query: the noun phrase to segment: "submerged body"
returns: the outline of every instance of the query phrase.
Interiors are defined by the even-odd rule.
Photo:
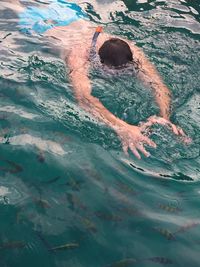
[[[54,2],[59,5],[63,12],[65,8],[69,15],[68,19],[58,19],[58,14],[54,13],[51,8],[50,14],[54,14],[51,19],[48,14],[48,10],[38,10],[41,16],[34,15],[31,19],[24,20],[20,25],[22,27],[24,22],[24,29],[32,30],[49,38],[53,38],[54,42],[59,47],[61,56],[70,69],[70,76],[76,98],[81,107],[106,124],[115,130],[121,140],[124,152],[128,154],[128,148],[132,151],[136,157],[141,158],[138,150],[146,156],[150,156],[144,147],[144,143],[156,148],[156,144],[147,137],[142,134],[143,130],[155,123],[166,124],[171,126],[175,134],[184,135],[183,131],[170,122],[170,108],[171,96],[170,91],[163,81],[155,68],[146,57],[142,51],[134,43],[116,36],[112,36],[106,33],[101,33],[96,43],[96,50],[102,64],[100,65],[112,68],[119,65],[112,63],[105,59],[112,56],[115,63],[115,58],[123,56],[111,49],[108,55],[103,58],[99,51],[100,51],[107,41],[111,43],[115,40],[120,43],[116,49],[120,48],[122,42],[127,44],[133,59],[128,61],[139,62],[137,76],[144,84],[146,87],[151,89],[160,110],[160,117],[150,117],[147,122],[140,127],[129,124],[115,116],[103,106],[99,99],[92,96],[92,87],[91,82],[88,76],[88,72],[91,64],[90,59],[91,42],[95,31],[96,25],[90,22],[78,6],[62,0],[55,0]],[[21,5],[18,11],[22,14],[30,13],[30,9],[26,10]],[[27,17],[26,15],[21,16],[23,19]],[[38,18],[35,21],[35,16]],[[72,12],[70,14],[70,7]]]

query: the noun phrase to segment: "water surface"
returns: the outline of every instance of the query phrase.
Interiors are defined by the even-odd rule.
[[[104,25],[105,31],[135,41],[145,52],[150,59],[154,63],[172,92],[172,101],[173,105],[172,120],[183,128],[194,141],[187,146],[166,127],[154,126],[151,137],[157,144],[157,150],[149,149],[152,156],[139,161],[132,155],[126,157],[122,152],[120,143],[115,133],[101,123],[96,121],[79,107],[74,98],[68,76],[68,71],[49,41],[40,36],[27,36],[19,32],[16,11],[10,9],[2,2],[0,6],[1,15],[0,20],[0,134],[1,138],[0,171],[0,266],[5,267],[45,266],[52,267],[84,267],[129,266],[152,267],[165,265],[199,267],[200,225],[199,201],[200,159],[199,154],[200,134],[200,97],[199,93],[200,71],[200,47],[199,43],[200,29],[199,16],[200,8],[198,0],[186,1],[173,0],[167,1],[101,1],[90,0],[86,2],[78,1],[93,22]],[[90,74],[93,81],[93,95],[98,96],[108,109],[128,122],[136,124],[158,111],[150,90],[144,87],[135,79],[108,77],[92,70]],[[23,1],[27,5],[44,5],[42,1]],[[56,248],[68,244],[63,250]]]

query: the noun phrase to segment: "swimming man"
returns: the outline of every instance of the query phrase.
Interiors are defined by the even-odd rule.
[[[174,133],[178,135],[185,135],[181,128],[176,126],[170,122],[170,116],[171,94],[169,89],[165,84],[155,68],[146,57],[142,51],[133,42],[114,36],[102,32],[102,29],[89,21],[86,15],[78,5],[69,1],[61,0],[51,0],[49,4],[44,4],[44,7],[32,7],[24,8],[17,0],[13,0],[9,5],[10,7],[18,3],[17,9],[15,8],[19,14],[21,30],[28,33],[37,33],[52,38],[58,42],[62,52],[61,54],[65,62],[70,69],[70,77],[76,99],[82,108],[113,129],[117,134],[121,141],[124,152],[128,155],[128,149],[130,149],[136,157],[140,159],[140,152],[146,156],[150,156],[143,145],[148,145],[155,148],[156,144],[143,134],[143,130],[155,123],[165,124],[171,127]],[[150,117],[142,126],[131,125],[113,115],[96,97],[92,96],[92,88],[88,73],[92,60],[99,60],[99,66],[106,70],[112,69],[117,71],[132,65],[133,73],[137,73],[137,77],[143,82],[146,87],[152,89],[157,104],[160,110],[160,117],[154,116]]]

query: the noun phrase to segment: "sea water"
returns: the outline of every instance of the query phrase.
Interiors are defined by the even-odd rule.
[[[75,1],[82,7],[93,22],[104,25],[104,30],[111,34],[134,40],[156,66],[164,81],[172,92],[172,121],[183,129],[192,140],[191,144],[185,144],[166,127],[154,125],[150,138],[158,144],[156,149],[147,148],[151,153],[151,157],[138,160],[131,154],[126,157],[122,151],[121,144],[114,132],[81,109],[74,98],[65,64],[42,36],[32,36],[24,35],[19,31],[17,13],[3,2],[0,3],[0,146],[0,267],[7,267],[86,267],[127,266],[152,267],[166,265],[181,267],[187,266],[196,267],[200,266],[199,250],[200,246],[200,161],[199,153],[200,135],[200,97],[199,93],[200,71],[200,5],[198,0],[184,1],[180,0],[102,1],[88,0],[87,2]],[[132,124],[137,124],[158,111],[151,90],[143,86],[133,77],[109,77],[91,70],[91,78],[93,82],[93,95],[97,96],[107,108],[117,116]],[[50,1],[24,1],[25,5],[43,6]]]

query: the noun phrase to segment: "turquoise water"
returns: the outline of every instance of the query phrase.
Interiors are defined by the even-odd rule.
[[[183,128],[194,141],[187,146],[167,128],[159,126],[153,128],[151,137],[157,144],[157,149],[148,149],[152,156],[138,161],[132,154],[128,158],[123,154],[117,135],[105,126],[95,121],[78,106],[72,94],[72,90],[64,64],[49,42],[41,37],[25,36],[17,30],[17,14],[1,2],[0,7],[0,67],[0,149],[0,267],[9,267],[41,266],[50,267],[124,267],[128,266],[151,267],[166,265],[178,267],[188,266],[193,267],[200,266],[199,250],[200,246],[200,159],[199,154],[200,134],[200,97],[199,93],[200,71],[200,19],[199,15],[200,7],[198,0],[186,1],[173,0],[163,1],[92,1],[80,4],[94,22],[104,23],[107,32],[132,39],[141,47],[156,66],[173,94],[173,109],[172,120]],[[118,116],[131,123],[137,123],[158,111],[151,93],[134,79],[106,77],[99,73],[90,71],[93,81],[93,94],[99,97],[106,107]],[[33,4],[41,5],[43,1],[28,1]]]

